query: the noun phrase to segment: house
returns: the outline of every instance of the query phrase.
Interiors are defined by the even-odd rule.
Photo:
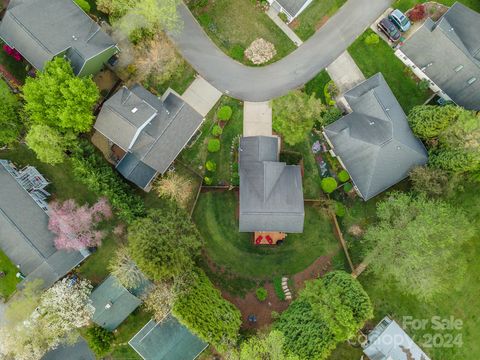
[[[406,359],[413,360],[431,360],[400,326],[393,320],[386,316],[370,333],[367,338],[367,342],[362,345],[364,354],[371,360],[402,360]]]
[[[240,232],[271,232],[302,233],[304,222],[304,206],[301,167],[297,165],[289,165],[279,161],[279,138],[271,136],[254,136],[252,137],[242,137],[240,141],[239,152],[240,196],[239,227]]]
[[[268,0],[270,6],[274,8],[277,12],[286,14],[288,23],[292,22],[292,21],[304,11],[313,0]]]
[[[27,170],[18,170],[9,162],[5,160],[0,160],[0,215],[0,248],[18,268],[24,279],[20,285],[25,281],[36,279],[41,279],[43,288],[47,288],[64,276],[83,261],[89,254],[88,250],[80,251],[71,251],[57,250],[54,245],[54,234],[48,230],[48,217],[45,199],[47,193],[43,188],[43,184],[48,183],[38,172],[33,171],[34,177],[29,181],[26,176]],[[37,185],[31,188],[29,186],[36,183]],[[42,198],[41,203],[37,200]]]
[[[152,182],[158,175],[162,175],[167,171],[174,160],[200,127],[203,121],[203,117],[171,90],[167,91],[161,100],[140,85],[135,85],[130,89],[123,87],[104,103],[94,126],[95,130],[108,139],[113,146],[112,148],[117,155],[116,169],[124,177],[144,190],[148,191]]]
[[[417,77],[427,80],[432,90],[447,101],[453,101],[458,105],[471,110],[480,110],[480,14],[457,2],[436,22],[429,18],[395,53],[402,62],[413,70]]]
[[[208,345],[203,341],[193,334],[184,326],[177,321],[172,315],[168,315],[162,322],[157,323],[151,319],[128,343],[144,360],[169,360],[173,359],[192,360],[198,357]]]
[[[83,76],[97,73],[112,56],[120,51],[112,38],[108,35],[82,10],[71,0],[11,0],[3,19],[0,23],[0,38],[11,48],[16,50],[34,67],[39,70],[43,70],[46,62],[58,56],[63,56],[69,60],[76,75]]]
[[[407,177],[412,167],[425,165],[428,159],[427,152],[423,144],[415,137],[410,128],[405,114],[386,82],[382,74],[378,73],[345,93],[344,96],[352,110],[352,112],[324,128],[323,134],[331,148],[330,152],[337,157],[340,163],[349,173],[357,193],[365,200],[370,199]]]
[[[92,292],[90,296],[91,304],[95,310],[92,319],[94,323],[110,331],[115,330],[142,302],[138,297],[133,294],[124,287],[119,282],[114,276],[110,275]]]

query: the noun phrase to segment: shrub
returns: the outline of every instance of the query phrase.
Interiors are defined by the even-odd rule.
[[[233,111],[231,107],[229,106],[221,106],[217,112],[217,118],[223,121],[227,121],[231,118]]]
[[[428,80],[426,79],[422,79],[417,85],[420,90],[425,91],[428,89],[429,89],[430,84]]]
[[[408,12],[408,16],[410,20],[414,22],[419,21],[425,18],[426,14],[426,9],[424,4],[417,4],[412,10]]]
[[[324,113],[322,117],[323,119],[323,125],[326,126],[333,123],[342,117],[342,111],[336,107],[334,106],[330,106]]]
[[[341,217],[345,216],[346,212],[346,209],[344,205],[340,202],[335,202],[335,212],[336,216]]]
[[[344,191],[348,193],[349,192],[353,189],[353,185],[350,183],[346,183],[344,186]]]
[[[336,189],[338,185],[336,180],[332,177],[322,178],[321,184],[322,190],[326,193],[331,193]]]
[[[345,182],[349,180],[350,178],[350,177],[347,171],[345,170],[343,170],[339,172],[338,175],[337,175],[340,182]]]
[[[285,300],[285,294],[283,291],[282,285],[282,281],[281,277],[275,277],[273,280],[273,285],[276,296],[281,300]]]
[[[204,179],[204,183],[207,185],[212,185],[213,181],[213,179],[209,177],[205,176]]]
[[[365,44],[370,45],[375,45],[379,43],[380,39],[378,35],[374,33],[367,35],[364,40]]]
[[[282,12],[281,11],[278,15],[278,16],[282,21],[286,23],[288,22],[288,18],[286,14]]]
[[[208,152],[213,153],[218,152],[220,149],[220,140],[216,139],[210,139],[208,142],[207,148]]]
[[[333,106],[337,103],[332,99],[338,95],[338,89],[333,81],[331,79],[324,87],[324,95],[326,100],[326,104],[330,106]]]
[[[215,172],[217,167],[216,162],[212,160],[208,160],[205,165],[205,166],[208,171]]]
[[[209,27],[213,22],[213,20],[211,16],[207,13],[203,13],[199,15],[198,18],[199,23],[204,27]]]
[[[215,125],[212,129],[212,135],[216,137],[220,136],[223,132],[223,130],[219,125]]]
[[[288,165],[298,165],[302,161],[303,157],[301,153],[299,153],[291,151],[284,151],[280,153],[280,162],[284,162]]]
[[[91,10],[90,4],[85,0],[74,0],[74,1],[84,12],[89,13]]]
[[[242,45],[236,44],[232,46],[229,53],[230,57],[237,61],[242,62],[244,58],[244,55],[245,49]]]
[[[266,300],[268,294],[267,290],[263,287],[261,287],[256,290],[256,296],[258,300],[263,302],[264,301]]]
[[[111,348],[112,343],[114,339],[113,333],[97,325],[95,325],[87,329],[86,335],[89,345],[96,354],[100,356],[104,354],[108,353]]]
[[[206,7],[204,6],[208,5],[208,0],[191,0],[187,2],[189,4],[191,8],[195,8],[196,9]]]

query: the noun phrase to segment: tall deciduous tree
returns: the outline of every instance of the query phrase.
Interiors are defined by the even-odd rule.
[[[461,210],[457,209],[442,201],[428,199],[421,195],[417,197],[408,194],[398,193],[393,193],[389,198],[379,203],[377,209],[378,223],[367,230],[364,240],[368,253],[366,260],[369,264],[369,268],[381,281],[390,282],[394,279],[403,292],[413,294],[424,300],[431,300],[435,295],[449,290],[456,281],[461,278],[465,270],[465,258],[461,253],[461,245],[473,235],[472,227]],[[446,270],[445,264],[455,264]]]
[[[112,216],[111,208],[104,197],[91,207],[86,204],[79,207],[74,200],[68,200],[62,203],[52,202],[49,207],[49,221],[48,228],[58,236],[54,239],[57,249],[77,250],[100,245],[101,241],[105,234],[96,227],[102,221],[108,219]]]
[[[19,108],[19,104],[17,96],[11,93],[7,85],[1,80],[0,85],[0,147],[4,145],[9,145],[15,142],[19,137],[22,126],[18,112]]]
[[[240,349],[238,356],[234,357],[240,360],[300,360],[297,356],[285,354],[284,347],[285,340],[283,333],[277,330],[273,330],[269,333],[258,336],[255,336],[242,343]]]
[[[182,295],[178,297],[174,304],[172,312],[177,319],[199,337],[212,345],[222,352],[236,344],[241,323],[241,315],[238,309],[222,297],[220,292],[213,285],[205,274],[198,268],[195,278]]]
[[[415,106],[409,113],[408,118],[410,126],[415,134],[419,137],[425,140],[432,139],[438,137],[442,131],[443,131],[457,119],[462,110],[461,108],[452,105],[442,106],[426,106],[423,105],[419,106]]]
[[[70,131],[74,133],[86,132],[90,130],[94,119],[93,112],[93,107],[99,97],[99,91],[95,84],[91,78],[80,78],[75,76],[69,62],[61,57],[57,57],[46,65],[44,70],[37,73],[36,78],[27,78],[26,82],[23,88],[23,94],[25,101],[25,111],[30,121],[35,124],[46,125],[56,129],[61,132]]]
[[[65,153],[71,146],[75,140],[75,135],[70,132],[62,133],[56,129],[44,124],[35,124],[30,129],[26,136],[25,140],[29,148],[35,152],[38,159],[43,162],[52,165],[58,164],[64,162]]]
[[[297,356],[302,359],[326,359],[338,343],[348,339],[364,326],[365,321],[373,317],[373,310],[371,301],[359,282],[346,272],[340,271],[335,271],[328,274],[323,278],[306,282],[306,286],[299,296],[280,317],[274,327],[284,334],[285,340],[284,345],[286,352]]]
[[[121,247],[116,250],[114,255],[109,265],[109,270],[117,279],[122,285],[128,289],[133,289],[139,286],[146,281],[146,277],[144,276],[142,272],[131,258],[126,247]]]
[[[430,197],[439,197],[448,198],[460,185],[458,176],[450,174],[444,170],[426,166],[420,166],[412,169],[410,173],[410,179],[413,185],[413,188],[416,192],[423,193]]]
[[[273,114],[273,129],[280,134],[287,144],[294,145],[304,140],[306,135],[312,128],[315,121],[321,118],[321,113],[325,110],[325,106],[313,95],[310,96],[298,90],[295,90],[282,97],[273,100],[272,106]]]
[[[148,276],[157,281],[168,280],[192,271],[194,267],[194,259],[199,255],[202,244],[201,238],[199,233],[186,212],[170,201],[165,207],[149,211],[146,217],[138,219],[132,222],[128,229],[129,254],[141,270]]]

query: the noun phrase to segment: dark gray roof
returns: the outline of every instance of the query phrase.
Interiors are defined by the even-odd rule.
[[[292,17],[296,17],[301,9],[309,0],[276,0]]]
[[[196,359],[198,356],[208,345],[192,333],[184,326],[178,322],[179,321],[169,314],[161,323],[156,323],[152,320],[145,325],[129,342],[130,346],[145,360],[174,360],[172,359],[191,360]]]
[[[420,360],[431,360],[400,326],[393,320],[387,317],[385,317],[370,333],[368,336],[368,341],[363,350],[369,359],[374,360],[390,360],[405,359]],[[407,355],[408,352],[410,356]]]
[[[130,90],[124,87],[105,103],[98,117],[94,127],[113,142],[129,152],[126,156],[118,165],[117,169],[128,179],[144,189],[150,179],[158,173],[163,174],[169,167],[203,122],[203,117],[173,92],[169,92],[164,101],[162,101],[140,85],[134,85]],[[135,107],[137,111],[132,112]]]
[[[279,141],[276,137],[255,136],[257,137],[242,137],[240,143],[240,209],[239,224],[240,232],[269,231],[275,231],[293,233],[303,233],[304,215],[304,208],[301,170],[299,166],[288,165],[278,161]]]
[[[0,25],[0,37],[10,46],[16,49],[36,68],[42,70],[46,62],[58,55],[65,53],[71,62],[75,73],[78,74],[86,60],[114,46],[115,42],[87,15],[71,0],[11,0],[7,11]]]
[[[54,234],[48,230],[48,216],[6,170],[0,166],[0,214],[0,248],[16,265],[20,265],[20,271],[26,276],[26,281],[39,278],[43,280],[43,287],[47,288],[81,262],[87,256],[77,251],[70,252],[57,250],[54,245]]]
[[[95,309],[93,317],[94,322],[108,330],[113,331],[141,304],[141,300],[129,292],[126,288],[122,286],[114,276],[109,276],[92,292],[90,298]],[[107,309],[107,304],[111,306]]]
[[[425,164],[428,160],[426,150],[422,143],[414,136],[408,124],[406,116],[384,79],[382,74],[378,73],[344,94],[353,112],[324,128],[324,133],[332,145],[335,153],[340,159],[364,199],[367,200],[382,192],[408,176],[408,174],[412,167]]]
[[[96,358],[86,342],[82,337],[75,344],[71,345],[67,345],[65,344],[60,346],[54,350],[49,351],[46,355],[42,357],[42,360],[95,360]]]
[[[455,3],[440,20],[435,23],[429,18],[425,23],[400,49],[404,53],[456,103],[468,109],[480,110],[480,14],[459,3]],[[468,83],[476,79],[472,84]]]

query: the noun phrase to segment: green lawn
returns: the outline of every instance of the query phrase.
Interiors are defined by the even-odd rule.
[[[279,60],[291,52],[297,47],[294,44],[254,2],[250,0],[209,0],[205,7],[195,7],[199,2],[190,1],[190,8],[211,39],[225,52],[237,60],[242,62],[252,64],[243,58],[243,52],[256,38],[262,38],[274,44],[277,54],[271,61]]]
[[[18,62],[9,55],[2,49],[5,43],[0,40],[0,62],[6,69],[9,72],[18,80],[22,83],[25,81],[26,75],[26,67],[27,63],[24,61]]]
[[[194,81],[196,72],[186,61],[183,61],[181,65],[177,68],[173,75],[165,81],[161,83],[154,83],[149,79],[144,80],[142,85],[148,89],[153,88],[158,94],[162,94],[169,88],[171,88],[180,94],[183,94],[193,81]]]
[[[414,106],[422,104],[428,99],[431,94],[429,90],[423,90],[419,89],[416,76],[395,56],[393,51],[386,42],[380,40],[378,44],[372,45],[365,44],[364,40],[365,36],[374,32],[369,29],[347,49],[367,79],[380,71],[382,73],[394,94],[406,113]]]
[[[427,2],[427,0],[398,0],[394,3],[393,7],[400,9],[400,10],[405,11],[415,6],[416,5],[414,4]],[[459,0],[459,2],[464,4],[465,5],[478,12],[480,12],[480,1],[478,0]],[[451,6],[458,0],[437,0],[437,2],[443,4],[447,6]]]
[[[305,84],[303,91],[309,95],[314,94],[316,98],[320,98],[323,104],[326,104],[324,89],[327,83],[328,83],[332,80],[326,70],[322,70],[322,71],[315,76],[315,77]]]
[[[16,290],[16,286],[19,282],[16,276],[18,270],[16,267],[4,253],[0,249],[0,272],[6,273],[4,277],[0,278],[0,298],[8,299],[11,294]]]
[[[293,21],[292,27],[297,35],[304,41],[314,34],[316,30],[322,26],[347,0],[315,0]]]
[[[281,246],[273,248],[257,247],[251,244],[252,233],[239,233],[236,212],[238,201],[236,192],[210,192],[201,194],[195,210],[193,218],[206,243],[205,247],[208,257],[215,263],[240,276],[256,278],[270,278],[276,275],[294,274],[306,268],[317,258],[322,255],[333,254],[338,251],[338,243],[332,232],[331,223],[322,210],[311,206],[305,206],[305,228],[303,234],[289,234],[285,241]]]

